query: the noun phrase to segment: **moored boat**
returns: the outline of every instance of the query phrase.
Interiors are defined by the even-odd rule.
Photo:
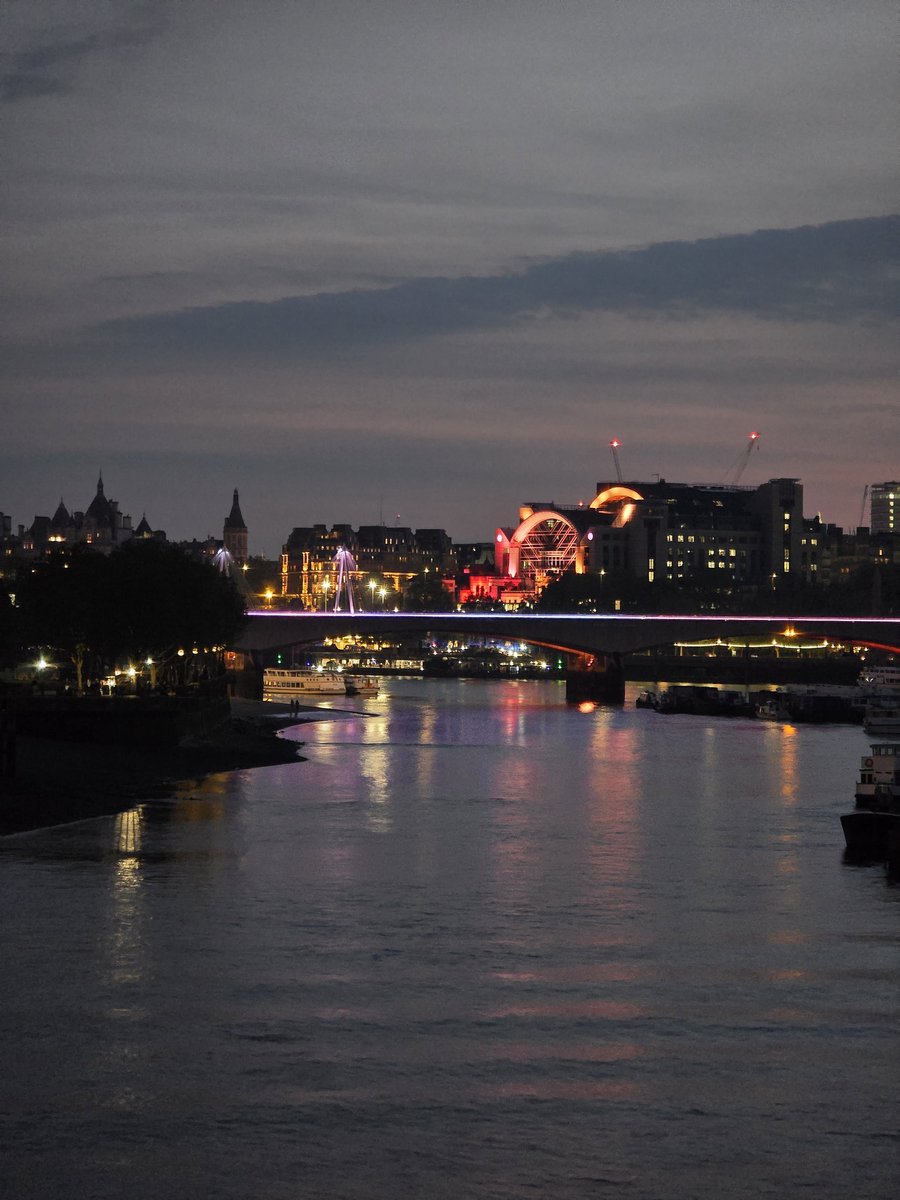
[[[302,694],[346,694],[346,687],[343,676],[337,672],[305,667],[293,667],[289,668],[265,668],[263,675],[264,696],[267,692],[271,696],[288,696]]]
[[[377,696],[379,692],[379,683],[377,677],[367,675],[347,674],[343,676],[345,683],[347,695],[370,696]]]
[[[755,714],[758,719],[779,722],[789,722],[791,717],[782,695],[776,691],[756,705]]]
[[[856,685],[867,694],[889,692],[900,694],[900,666],[894,665],[885,665],[885,666],[866,668],[861,671]]]
[[[900,837],[900,742],[872,743],[871,752],[862,757],[859,776],[855,791],[856,811],[840,816],[848,852],[876,858],[888,858]]]
[[[895,736],[900,737],[900,700],[895,699],[891,702],[880,702],[872,700],[866,705],[863,722],[865,732],[871,736]]]

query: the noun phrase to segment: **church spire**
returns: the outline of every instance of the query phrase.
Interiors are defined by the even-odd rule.
[[[240,509],[238,489],[234,488],[232,510],[224,521],[223,540],[224,547],[229,553],[237,564],[242,565],[248,560],[248,531]]]
[[[246,530],[247,528],[240,510],[238,490],[236,487],[233,494],[233,504],[230,513],[226,519],[225,524],[225,528]]]

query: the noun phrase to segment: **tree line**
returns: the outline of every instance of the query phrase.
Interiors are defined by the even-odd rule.
[[[22,567],[12,581],[12,595],[0,596],[0,652],[9,664],[44,656],[73,668],[77,692],[83,692],[124,664],[150,664],[153,683],[183,683],[191,670],[209,670],[214,648],[232,645],[243,622],[244,603],[233,582],[211,565],[192,558],[173,545],[151,541],[133,541],[105,556],[83,547]]]

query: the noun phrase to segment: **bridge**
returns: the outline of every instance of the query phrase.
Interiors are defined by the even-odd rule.
[[[351,635],[374,636],[390,641],[439,635],[459,638],[480,637],[534,644],[575,655],[601,659],[672,645],[677,642],[785,636],[876,647],[900,654],[900,618],[869,617],[688,615],[461,613],[375,613],[250,611],[245,627],[233,648],[254,655]]]

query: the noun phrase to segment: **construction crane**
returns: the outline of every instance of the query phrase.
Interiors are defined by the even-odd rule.
[[[616,473],[616,478],[619,485],[623,483],[622,473],[618,453],[618,449],[621,444],[615,437],[609,444],[612,452]]]
[[[858,526],[863,526],[865,521],[866,506],[869,490],[869,485],[866,484],[863,491]]]
[[[722,480],[722,484],[729,483],[733,485],[738,484],[748,463],[754,448],[757,444],[761,435],[758,431],[749,433],[747,445],[735,461],[731,464]]]

